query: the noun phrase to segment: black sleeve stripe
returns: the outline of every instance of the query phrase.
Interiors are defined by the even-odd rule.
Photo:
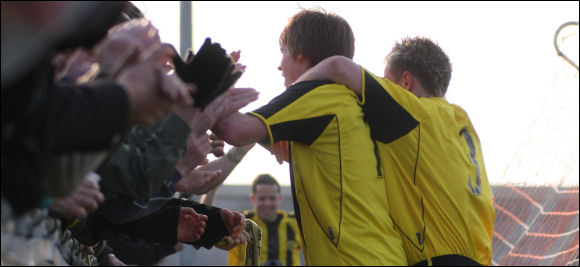
[[[315,81],[306,81],[295,84],[288,88],[284,92],[273,99],[267,104],[255,110],[254,112],[259,114],[266,119],[295,101],[299,98],[313,89],[326,84],[332,84],[332,81],[322,80]]]
[[[268,234],[267,245],[267,260],[270,262],[274,262],[278,261],[279,257],[280,244],[279,239],[280,241],[279,233],[278,229],[280,221],[280,217],[274,222],[270,223],[266,223],[266,229]]]
[[[291,241],[296,242],[295,238],[295,234],[291,224],[289,221],[286,225],[287,229],[286,228],[287,240],[287,244],[288,244],[292,243],[288,241]],[[286,265],[289,266],[293,266],[293,251],[294,253],[293,247],[287,245],[286,252]]]
[[[289,166],[290,177],[292,197],[293,201],[294,213],[301,235],[302,233],[302,227],[300,210],[300,206],[298,203],[296,195],[296,189],[295,185],[294,172],[292,167],[293,160],[292,162],[292,157],[289,157],[289,162],[288,166]],[[291,156],[292,152],[292,145],[289,144],[289,152],[288,152]],[[302,235],[302,239],[304,240],[304,238]]]
[[[386,90],[369,74],[365,72],[365,97],[366,101],[363,107],[364,117],[365,121],[369,124],[372,138],[384,143],[389,143],[408,133],[418,125],[418,121],[413,118],[402,106],[398,104]]]
[[[244,211],[244,214],[247,219],[253,219],[253,218],[255,214],[254,213],[254,211],[250,211],[246,210],[248,211]]]
[[[275,143],[281,140],[296,141],[310,146],[320,135],[335,116],[334,114],[331,115],[327,115],[305,119],[297,120],[271,125],[271,129],[274,143]]]

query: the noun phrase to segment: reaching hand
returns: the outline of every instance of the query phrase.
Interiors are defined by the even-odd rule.
[[[142,124],[151,124],[163,116],[171,107],[174,102],[180,102],[186,104],[191,104],[192,100],[189,93],[189,88],[179,80],[174,77],[166,75],[163,68],[168,57],[170,58],[174,52],[174,48],[168,44],[162,44],[149,56],[144,60],[127,68],[120,73],[117,79],[118,83],[126,89],[131,107],[131,122]]]
[[[99,185],[95,182],[91,180],[86,180],[78,187],[77,187],[73,193],[67,197],[55,199],[51,206],[49,208],[50,211],[57,213],[68,219],[77,218],[83,218],[87,216],[88,212],[96,210],[99,204],[104,201],[104,197],[100,190]]]
[[[219,96],[206,107],[203,112],[198,112],[195,116],[192,123],[193,127],[192,131],[198,135],[206,132],[206,130],[213,128],[214,124],[221,118],[239,110],[239,109],[256,100],[257,100],[259,94],[254,88],[232,88],[225,93]]]
[[[207,216],[196,213],[194,209],[187,207],[180,207],[180,213],[178,226],[177,237],[178,242],[194,242],[198,240],[204,233],[207,220]]]
[[[230,54],[230,56],[232,60],[234,63],[238,63],[239,60],[241,56],[241,51],[239,50],[235,51],[232,51]]]
[[[134,40],[129,37],[121,35],[117,35],[113,36],[108,36],[95,47],[93,56],[95,61],[99,64],[99,78],[111,79],[115,79],[121,71],[129,66],[138,62],[143,48]]]
[[[235,72],[241,71],[242,73],[245,72],[246,66],[242,64],[239,63],[239,60],[241,56],[241,52],[242,51],[238,50],[230,53],[230,56],[235,65],[234,71],[232,71],[232,74],[237,73]]]
[[[203,164],[207,161],[207,156],[211,151],[211,145],[209,141],[207,134],[203,134],[197,138],[192,132],[187,141],[187,149],[184,155],[179,161],[176,166],[176,168],[180,173],[183,176],[189,173],[199,165]]]
[[[80,47],[75,49],[73,53],[69,56],[61,55],[65,59],[62,70],[58,72],[58,78],[62,78],[66,77],[76,81],[80,77],[88,73],[91,69],[94,63],[91,59],[91,55],[89,51],[84,48]]]
[[[221,170],[213,171],[207,171],[196,169],[183,176],[177,183],[175,187],[176,191],[191,194],[201,195],[206,193],[213,189],[213,184],[216,179],[220,176],[222,172]]]
[[[214,134],[212,133],[210,136],[211,146],[212,148],[211,153],[216,157],[220,157],[224,155],[225,154],[224,152],[225,142],[218,137]]]
[[[221,249],[226,250],[230,250],[236,246],[242,244],[246,243],[250,241],[250,237],[249,233],[244,230],[245,231],[242,231],[238,237],[238,238],[234,239],[230,236],[226,236],[223,240],[215,244],[215,246]]]
[[[244,107],[250,103],[258,99],[259,92],[252,88],[233,88],[229,90],[224,94],[224,99],[222,105],[223,111],[219,114],[223,117],[235,112]]]
[[[159,34],[158,33],[158,29],[153,26],[151,22],[145,19],[133,19],[124,23],[117,25],[110,29],[109,36],[115,37],[118,36],[124,36],[131,39],[135,41],[138,45],[141,51],[145,51],[158,44],[161,43]]]
[[[239,72],[242,74],[245,72],[246,66],[242,64],[239,63],[239,60],[241,56],[241,51],[239,50],[229,53],[232,60],[235,64],[234,70],[231,73],[231,75],[233,75]],[[229,86],[234,86],[237,81],[237,78],[236,80]]]
[[[236,211],[232,211],[226,208],[223,208],[220,215],[228,231],[229,235],[232,239],[236,240],[246,227],[245,216],[241,213]]]
[[[146,58],[161,44],[158,30],[148,21],[144,19],[134,19],[116,26],[111,29],[105,39],[95,46],[94,60],[100,65],[100,77],[116,78],[121,70]]]

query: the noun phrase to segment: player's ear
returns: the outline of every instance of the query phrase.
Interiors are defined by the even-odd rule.
[[[413,81],[414,83],[413,76],[410,72],[406,71],[404,71],[401,77],[401,79],[400,86],[404,88],[409,91],[412,91],[413,87]]]
[[[307,57],[302,54],[298,54],[297,58],[296,56],[296,61],[297,63],[310,65],[311,60]]]

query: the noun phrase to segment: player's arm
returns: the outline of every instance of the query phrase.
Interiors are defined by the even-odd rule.
[[[263,143],[261,142],[269,143],[268,134],[265,124],[258,118],[254,116],[235,112],[228,116],[222,118],[213,126],[212,132],[228,143],[234,146],[243,146],[257,142]]]
[[[275,155],[277,160],[281,165],[283,161],[289,162],[288,145],[288,141],[281,141],[271,145],[268,133],[266,126],[262,120],[255,116],[254,116],[237,112],[222,118],[214,125],[212,132],[231,145],[239,147],[254,143],[257,143]]]
[[[333,56],[323,60],[300,76],[295,83],[303,81],[318,80],[330,80],[344,85],[355,92],[360,95],[362,91],[362,85],[361,70],[360,66],[347,57],[341,56]]]

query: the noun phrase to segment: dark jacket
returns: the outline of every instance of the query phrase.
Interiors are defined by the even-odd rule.
[[[167,178],[171,176],[178,161],[186,150],[186,141],[190,131],[189,126],[178,117],[171,113],[152,127],[135,126],[120,147],[113,153],[108,161],[97,172],[102,176],[101,187],[106,194],[123,194],[133,199],[147,199],[153,196],[161,187]]]
[[[171,199],[166,205],[155,213],[137,220],[123,224],[113,224],[98,212],[92,214],[75,225],[71,229],[75,238],[85,245],[92,245],[101,240],[115,240],[128,236],[133,238],[142,239],[149,241],[169,244],[173,245],[177,243],[177,228],[179,220],[180,207],[191,207],[198,213],[208,216],[208,220],[206,224],[205,232],[198,241],[189,243],[197,248],[202,247],[210,248],[216,243],[220,241],[228,234],[227,229],[221,217],[221,209],[219,208],[198,203],[190,200],[176,199]]]
[[[106,83],[84,86],[55,82],[52,67],[48,57],[45,57],[40,64],[25,74],[23,78],[2,88],[1,95],[1,125],[2,131],[1,140],[1,162],[2,196],[8,200],[17,215],[33,207],[37,207],[46,194],[43,184],[51,182],[46,179],[47,160],[54,154],[84,151],[106,150],[112,147],[126,128],[129,110],[128,98],[122,87],[112,83]]]

